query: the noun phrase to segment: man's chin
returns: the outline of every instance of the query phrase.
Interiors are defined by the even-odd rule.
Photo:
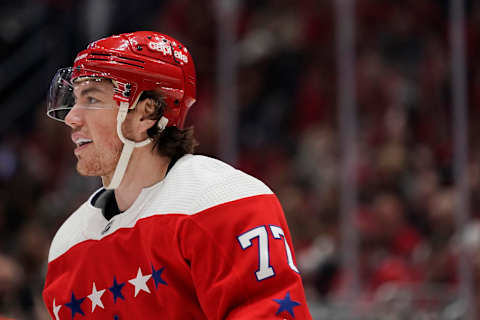
[[[101,171],[102,170],[91,168],[86,168],[80,164],[78,163],[76,167],[77,172],[81,175],[84,176],[101,176],[103,175]]]

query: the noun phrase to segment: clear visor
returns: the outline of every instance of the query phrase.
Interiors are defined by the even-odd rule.
[[[114,81],[108,78],[108,74],[84,69],[64,68],[58,70],[51,83],[48,96],[47,107],[47,115],[56,120],[64,122],[67,115],[72,108],[99,109],[111,109],[117,106],[113,98],[115,89]]]

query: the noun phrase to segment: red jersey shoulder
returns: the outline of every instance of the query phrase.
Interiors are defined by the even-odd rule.
[[[182,255],[192,264],[192,274],[200,291],[199,298],[206,309],[210,309],[210,313],[218,312],[218,319],[225,317],[223,313],[230,305],[237,305],[238,319],[275,319],[280,316],[284,319],[310,319],[299,270],[296,265],[290,234],[282,209],[275,195],[268,194],[244,198],[215,206],[191,216],[185,220],[180,231]],[[211,279],[215,279],[222,286],[212,286]],[[213,304],[209,301],[223,301],[224,305],[217,303]],[[212,296],[219,298],[211,300]]]

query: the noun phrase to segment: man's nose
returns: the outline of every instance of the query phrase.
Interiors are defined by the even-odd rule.
[[[70,110],[66,116],[65,118],[65,122],[68,126],[72,128],[80,126],[83,122],[83,115],[82,108],[76,104],[70,109]]]

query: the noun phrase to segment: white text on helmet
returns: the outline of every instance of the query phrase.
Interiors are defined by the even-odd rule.
[[[164,53],[162,54],[164,55],[172,55],[172,50],[170,46],[165,43],[161,42],[149,42],[148,45],[148,47],[152,50],[160,52]]]
[[[148,43],[148,47],[152,50],[157,51],[163,53],[163,55],[172,55],[172,47],[165,42],[154,42],[152,41]],[[178,51],[174,50],[173,53],[175,58],[180,60],[184,62],[184,63],[188,63],[188,57],[182,51]],[[172,43],[173,46],[176,46],[176,43]]]
[[[174,54],[176,58],[181,60],[185,63],[188,63],[188,57],[180,51],[174,51]]]

